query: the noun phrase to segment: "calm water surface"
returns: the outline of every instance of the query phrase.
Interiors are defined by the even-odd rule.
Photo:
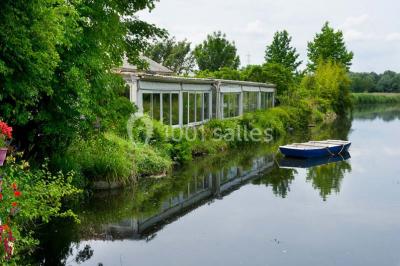
[[[400,265],[400,108],[394,107],[366,109],[356,111],[353,120],[336,124],[307,135],[303,138],[323,138],[334,137],[347,138],[353,142],[350,159],[306,169],[280,169],[281,158],[274,155],[277,146],[254,147],[195,161],[182,169],[175,171],[172,178],[148,180],[129,190],[101,193],[76,208],[81,220],[80,226],[69,223],[55,223],[45,230],[52,233],[43,236],[41,253],[37,258],[47,265],[164,265],[322,265]]]

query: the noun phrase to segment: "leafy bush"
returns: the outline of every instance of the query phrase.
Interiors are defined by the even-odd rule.
[[[153,175],[162,174],[169,170],[172,166],[172,162],[169,157],[161,155],[161,154],[151,147],[147,145],[139,145],[134,148],[134,160],[133,162],[135,165],[137,175],[144,176],[149,176]]]
[[[106,134],[93,137],[87,140],[79,139],[74,141],[67,151],[65,158],[69,163],[76,166],[75,169],[78,168],[81,173],[91,181],[101,180],[114,181],[118,181],[126,183],[134,177],[135,171],[133,161],[133,146],[127,141],[112,134]]]
[[[72,181],[74,173],[72,172],[65,175],[60,172],[55,174],[50,173],[45,165],[36,170],[31,170],[28,163],[24,161],[17,162],[15,157],[9,156],[5,165],[0,171],[2,178],[2,184],[0,218],[3,224],[3,230],[2,234],[12,234],[13,252],[11,259],[7,261],[7,265],[28,265],[23,261],[28,255],[32,253],[38,242],[33,236],[34,231],[39,223],[46,223],[54,217],[72,217],[77,221],[76,215],[69,210],[63,212],[62,205],[63,199],[69,198],[80,193],[80,191],[72,185]],[[5,266],[4,245],[0,245],[0,264]]]
[[[315,72],[303,78],[301,85],[309,94],[308,98],[315,99],[318,103],[316,104],[321,112],[326,113],[331,110],[340,115],[344,115],[352,109],[352,101],[350,91],[350,79],[347,71],[344,66],[329,61],[319,63]]]

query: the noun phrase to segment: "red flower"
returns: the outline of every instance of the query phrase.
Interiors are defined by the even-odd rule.
[[[17,202],[12,202],[12,207],[15,207],[19,204]]]
[[[14,194],[15,197],[20,197],[21,196],[21,192],[19,191],[15,191]]]
[[[12,137],[12,127],[10,127],[4,122],[0,121],[0,133],[4,135],[8,138],[11,139]]]
[[[14,183],[12,183],[12,186],[13,190],[17,190],[17,185],[14,181]]]

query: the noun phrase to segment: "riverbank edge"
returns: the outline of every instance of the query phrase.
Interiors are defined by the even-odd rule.
[[[196,157],[202,157],[212,155],[235,148],[239,148],[247,144],[255,144],[252,138],[246,138],[252,131],[267,132],[272,139],[263,138],[260,142],[267,143],[273,139],[284,136],[292,131],[308,130],[310,125],[319,125],[331,122],[336,118],[336,114],[330,111],[323,114],[306,101],[301,101],[295,106],[280,106],[269,109],[247,113],[242,116],[224,120],[214,119],[198,127],[182,128],[173,128],[156,121],[151,120],[153,132],[150,138],[143,136],[142,124],[148,124],[146,116],[135,124],[134,143],[127,139],[112,135],[112,142],[117,146],[123,146],[126,154],[132,165],[131,171],[126,172],[129,176],[119,176],[103,175],[108,172],[104,168],[102,174],[89,182],[89,188],[96,190],[106,190],[128,186],[140,179],[164,176],[170,173],[174,165],[184,164]],[[188,136],[189,140],[184,138],[178,141],[174,138],[178,135]],[[153,162],[163,162],[155,167]],[[143,144],[143,137],[147,140],[148,144]],[[143,159],[143,154],[151,154]],[[109,132],[105,138],[110,138]],[[214,133],[218,131],[218,138]],[[87,168],[84,172],[88,173]]]

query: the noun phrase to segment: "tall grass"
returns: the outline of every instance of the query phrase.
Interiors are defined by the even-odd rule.
[[[118,182],[126,184],[131,182],[141,176],[148,175],[156,175],[168,171],[171,167],[171,160],[166,156],[151,147],[144,145],[135,145],[129,141],[112,133],[106,133],[86,140],[80,139],[74,141],[67,151],[65,155],[54,158],[53,162],[57,168],[67,171],[73,169],[80,177],[86,181],[79,184],[82,186],[89,184],[95,181],[99,181]]]
[[[394,93],[354,93],[352,94],[353,98],[353,101],[355,105],[376,104],[393,104],[400,103],[400,94]]]

